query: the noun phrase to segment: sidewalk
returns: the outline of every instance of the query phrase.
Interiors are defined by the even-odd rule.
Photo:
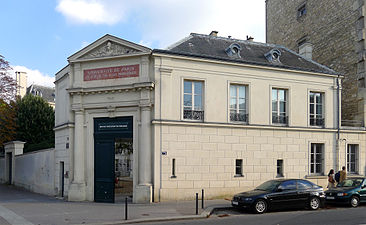
[[[125,208],[124,203],[110,204],[105,203],[83,202],[69,202],[38,194],[33,193],[10,186],[0,185],[0,220],[1,224],[7,224],[2,221],[7,221],[8,224],[17,224],[17,221],[27,221],[29,225],[34,224],[114,224],[156,221],[180,219],[189,219],[206,218],[214,208],[221,208],[230,207],[230,202],[226,200],[205,200],[205,209],[201,209],[201,201],[199,201],[199,216],[195,215],[195,201],[166,202],[146,204],[134,204],[130,203],[128,206],[128,221],[125,220]]]

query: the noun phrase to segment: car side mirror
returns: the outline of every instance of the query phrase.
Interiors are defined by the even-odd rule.
[[[282,192],[284,190],[281,188],[277,188],[277,192]]]
[[[361,186],[362,189],[366,188],[366,184],[365,184]]]

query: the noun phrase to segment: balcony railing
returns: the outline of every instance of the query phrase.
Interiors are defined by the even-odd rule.
[[[364,125],[363,121],[357,120],[341,120],[341,126],[350,127],[364,127]]]
[[[272,123],[277,124],[288,124],[288,116],[284,116],[272,115]]]
[[[247,124],[248,120],[248,114],[240,113],[230,113],[230,121],[246,122]]]
[[[313,126],[324,126],[324,118],[310,118],[310,125]]]
[[[184,110],[183,114],[183,118],[185,119],[196,120],[203,121],[204,119],[204,111],[188,110]]]

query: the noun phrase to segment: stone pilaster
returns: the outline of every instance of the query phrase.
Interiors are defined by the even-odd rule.
[[[151,106],[141,106],[141,125],[139,131],[139,141],[138,164],[138,184],[136,188],[135,202],[140,203],[146,203],[151,202],[152,190],[152,152],[151,145],[152,147],[151,138]]]
[[[81,201],[85,200],[85,162],[85,156],[83,132],[84,120],[84,111],[82,110],[75,111],[75,116],[74,147],[74,161],[73,170],[74,168],[73,174],[74,174],[72,183],[70,185],[68,197],[69,201]]]

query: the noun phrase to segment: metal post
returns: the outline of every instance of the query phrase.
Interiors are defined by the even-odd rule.
[[[202,200],[201,198],[202,204],[202,209],[204,209],[204,189],[202,189]]]
[[[196,193],[196,215],[198,215],[198,193]]]
[[[125,201],[125,220],[129,219],[128,218],[128,201],[127,203],[128,199],[126,196]]]

